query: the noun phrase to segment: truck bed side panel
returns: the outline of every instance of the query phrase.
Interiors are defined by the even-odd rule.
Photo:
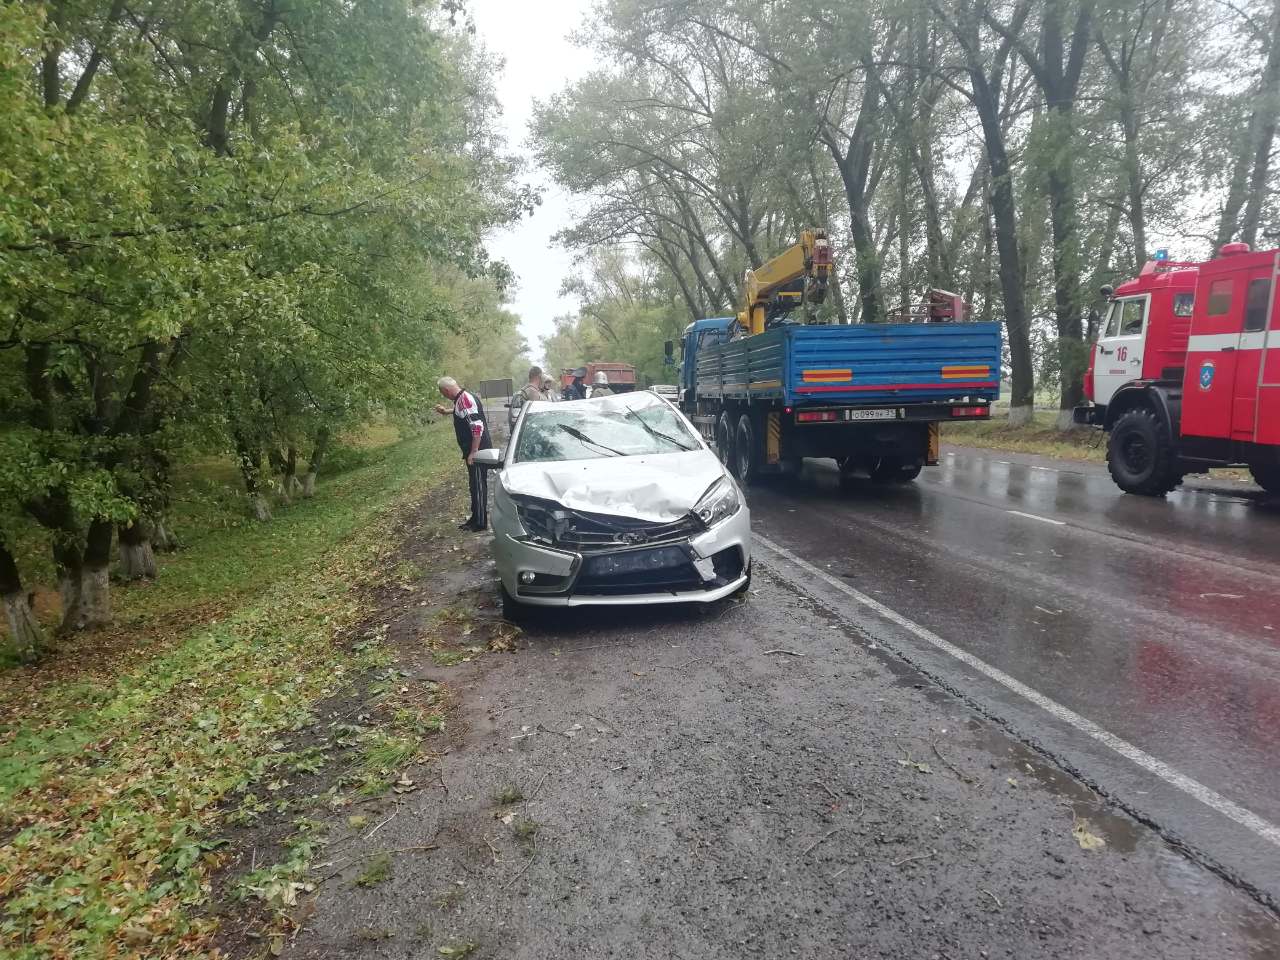
[[[999,396],[1001,336],[999,323],[946,323],[791,327],[785,331],[791,340],[786,377],[786,403],[794,405],[829,404],[862,404],[940,401],[962,396],[992,400]]]
[[[709,396],[743,399],[749,396],[755,399],[782,399],[784,392],[784,377],[786,366],[786,350],[789,342],[780,329],[722,344],[709,346],[700,351],[697,363],[697,378],[699,394]]]

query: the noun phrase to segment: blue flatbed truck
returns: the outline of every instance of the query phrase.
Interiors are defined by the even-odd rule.
[[[989,419],[991,403],[1000,396],[1001,324],[988,322],[943,322],[852,325],[779,325],[755,335],[731,338],[735,318],[711,318],[690,323],[681,339],[680,406],[744,485],[769,475],[795,473],[804,457],[836,459],[844,476],[864,471],[876,482],[909,482],[938,461],[940,422]]]

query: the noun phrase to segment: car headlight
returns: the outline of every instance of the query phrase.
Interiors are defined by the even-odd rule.
[[[712,527],[736,514],[741,506],[740,498],[732,482],[726,477],[721,477],[708,490],[694,507],[693,512],[707,527]]]

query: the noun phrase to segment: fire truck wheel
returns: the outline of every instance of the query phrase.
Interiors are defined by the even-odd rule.
[[[1148,496],[1163,496],[1181,484],[1183,477],[1175,451],[1154,411],[1145,407],[1136,407],[1123,413],[1113,426],[1109,439],[1107,457],[1109,471],[1116,484],[1125,492]]]
[[[1273,494],[1280,494],[1280,465],[1272,464],[1250,465],[1250,472],[1255,482],[1267,492]]]

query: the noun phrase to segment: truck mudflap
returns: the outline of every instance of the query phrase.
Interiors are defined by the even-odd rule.
[[[766,417],[766,433],[765,440],[766,464],[777,465],[781,459],[781,418],[779,412],[769,412]]]
[[[936,421],[927,424],[927,435],[926,458],[925,464],[928,466],[937,466],[940,456],[940,423]]]

